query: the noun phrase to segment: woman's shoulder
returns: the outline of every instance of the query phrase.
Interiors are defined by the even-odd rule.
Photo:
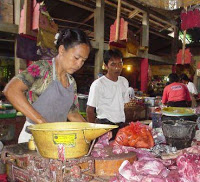
[[[52,61],[50,60],[40,60],[34,63],[41,67],[48,68],[52,68]]]

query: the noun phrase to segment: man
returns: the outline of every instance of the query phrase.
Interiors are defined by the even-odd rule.
[[[195,87],[194,83],[192,83],[186,74],[182,74],[180,77],[181,82],[185,84],[187,87],[190,93],[190,94],[192,101],[192,107],[196,107],[197,106],[196,99],[194,98],[198,97],[198,92],[196,86]]]
[[[115,124],[119,125],[119,128],[123,127],[125,122],[124,103],[130,102],[129,101],[128,89],[129,85],[128,80],[120,75],[123,67],[122,57],[122,53],[116,49],[112,49],[114,50],[109,50],[105,52],[104,57],[104,61],[105,67],[107,71],[106,75],[99,78],[92,83],[89,94],[88,99],[86,113],[87,111],[87,118],[88,122],[94,122],[104,124]],[[113,139],[118,131],[117,130],[113,131]],[[97,119],[96,120],[95,113],[96,108]]]
[[[129,98],[132,99],[135,97],[135,92],[133,88],[131,87],[128,88]]]

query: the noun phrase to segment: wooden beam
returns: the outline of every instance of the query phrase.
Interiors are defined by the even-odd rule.
[[[129,9],[121,7],[121,13],[124,14],[123,11],[129,14],[128,17],[129,19],[134,18],[130,16],[137,16],[142,19],[143,15],[139,14],[141,12],[145,13],[142,11],[140,11],[137,7],[136,9],[132,11]],[[154,24],[159,26],[164,27],[164,25],[155,21],[150,19],[149,21]],[[105,0],[105,3],[108,4],[113,7],[117,8],[117,5],[108,1],[109,0]],[[131,15],[131,13],[134,13],[135,11],[135,15]],[[136,13],[137,12],[139,13]],[[126,14],[125,15],[126,17]]]
[[[91,12],[94,12],[94,9],[88,7],[80,4],[80,3],[75,2],[71,0],[59,0],[66,3],[67,3],[71,5],[73,5],[80,8],[84,9]]]
[[[0,39],[0,42],[15,42],[15,40],[7,39]]]
[[[97,41],[91,40],[90,42],[92,46],[92,48],[97,49],[99,49],[99,43]],[[109,50],[109,44],[105,43],[104,44],[104,50]]]
[[[93,28],[93,26],[83,23],[73,21],[65,19],[63,19],[52,17],[53,19],[58,21],[71,23],[74,24],[82,25],[87,26]]]
[[[165,57],[167,56],[163,57],[151,54],[147,54],[141,51],[139,51],[137,55],[137,57],[143,58],[147,58],[151,60],[156,61],[167,64],[174,64],[175,62],[174,58],[170,57]]]
[[[94,36],[95,40],[99,43],[99,48],[95,55],[95,64],[94,73],[94,77],[96,80],[98,73],[100,73],[102,70],[103,61],[104,43],[104,10],[105,4],[104,0],[96,0],[96,6],[94,20]]]
[[[137,9],[133,10],[133,11],[129,13],[128,18],[130,18],[130,19],[134,17],[140,13],[141,12]]]
[[[87,22],[91,19],[94,18],[94,13],[93,13],[90,15],[81,22],[82,24],[83,22],[83,24]]]
[[[124,5],[132,8],[137,9],[142,12],[144,13],[147,12],[151,15],[148,16],[156,18],[156,20],[159,20],[161,22],[165,22],[167,24],[173,25],[173,26],[177,24],[175,21],[169,19],[161,14],[149,9],[150,8],[147,8],[144,6],[140,4],[135,1],[131,1],[131,3],[125,2],[127,1],[122,1],[122,5],[123,3]],[[118,0],[114,0],[116,1]]]
[[[116,4],[111,2],[107,0],[105,0],[105,3],[111,6],[116,8],[116,10],[118,5],[116,5]],[[132,11],[126,8],[121,7],[121,11],[123,11],[127,13],[130,13]]]
[[[18,25],[6,23],[0,23],[0,31],[5,32],[17,34],[18,32]]]
[[[70,0],[60,0],[60,1],[67,3],[71,5],[73,5],[86,10],[92,12],[93,12],[95,11],[91,8],[89,8],[83,5],[80,5],[80,4]],[[158,32],[155,32],[151,30],[150,33],[151,33],[164,38],[166,39],[170,39],[170,40],[172,39],[168,36],[166,36]],[[141,9],[134,7],[136,6],[133,6],[130,4],[123,1],[122,0],[122,4],[124,4],[131,7],[135,9],[137,9],[141,11],[141,12],[145,12],[146,11],[140,10]],[[112,6],[117,8],[117,5],[108,1],[109,0],[105,0],[105,4],[106,3]],[[105,14],[107,15],[105,16],[115,20],[117,18],[109,14]],[[140,26],[130,22],[127,22],[132,26],[138,28],[140,28]],[[152,20],[149,21],[157,25],[161,26],[163,25],[159,23]],[[130,13],[132,11],[125,8],[123,8],[121,7],[122,10]],[[137,16],[141,17],[143,16],[139,14]],[[164,25],[163,26],[164,28]]]

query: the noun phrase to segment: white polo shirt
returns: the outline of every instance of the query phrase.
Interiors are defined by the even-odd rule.
[[[128,92],[128,88],[129,84],[127,79],[121,76],[119,76],[117,81],[115,82],[110,80],[105,76],[103,76],[93,82],[90,88],[87,105],[96,108],[97,118],[100,119],[105,119],[105,118],[114,123],[116,123],[125,122],[124,103],[126,103],[130,101]]]

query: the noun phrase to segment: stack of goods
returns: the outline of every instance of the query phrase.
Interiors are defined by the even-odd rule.
[[[125,107],[124,111],[125,109],[126,122],[136,121],[140,119],[144,119],[145,117],[145,107],[144,103],[142,99],[132,99],[130,102],[125,104],[124,109]]]
[[[16,111],[11,104],[0,104],[0,118],[12,118],[16,116]]]

